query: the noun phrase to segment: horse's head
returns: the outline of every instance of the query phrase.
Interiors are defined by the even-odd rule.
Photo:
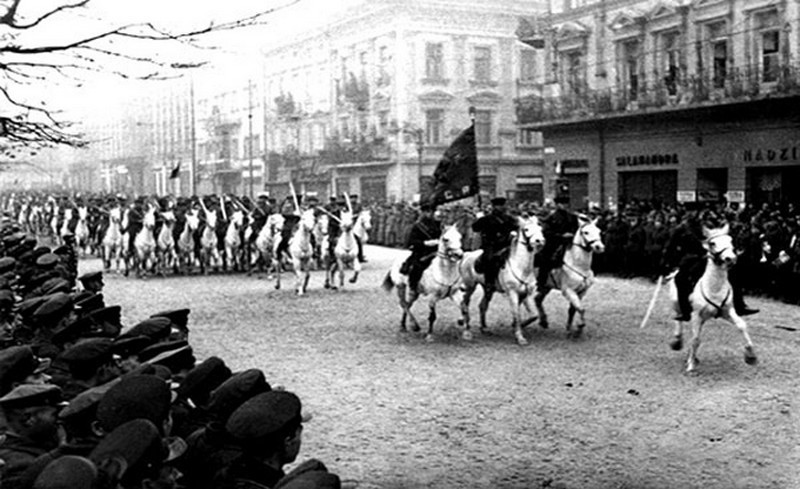
[[[217,221],[217,215],[216,211],[212,210],[208,210],[205,214],[205,219],[207,228],[212,230],[216,229]]]
[[[315,223],[315,217],[313,209],[308,209],[303,211],[300,217],[300,226],[307,231],[313,230]]]
[[[155,226],[156,222],[155,207],[150,206],[145,214],[142,223],[145,228],[152,230]]]
[[[722,227],[710,229],[704,226],[703,233],[706,239],[703,244],[713,262],[717,265],[727,268],[736,263],[737,257],[733,244],[733,240],[729,234],[729,226],[726,222]]]
[[[241,226],[243,225],[244,221],[244,213],[241,209],[237,209],[232,213],[231,218],[231,222],[237,229],[242,227]]]
[[[371,213],[368,209],[364,209],[359,213],[357,221],[360,222],[361,226],[367,231],[371,230],[372,226],[371,221]]]
[[[173,211],[169,210],[171,211],[166,211],[161,213],[162,216],[164,220],[165,225],[170,226],[174,225],[176,218]]]
[[[461,234],[455,225],[450,225],[445,229],[440,238],[438,248],[438,254],[450,260],[454,261],[459,260],[463,257],[462,238]]]
[[[544,247],[545,239],[542,228],[536,216],[531,216],[527,217],[522,217],[518,219],[519,231],[518,238],[520,243],[526,246],[527,250],[534,253],[539,251]]]
[[[186,225],[190,231],[194,231],[198,229],[200,220],[199,216],[197,212],[192,210],[186,213],[185,216],[186,221]]]
[[[344,231],[348,231],[353,228],[354,224],[354,220],[352,212],[348,211],[343,211],[340,215],[340,228]]]
[[[84,221],[86,221],[88,216],[88,208],[84,206],[82,206],[78,208],[78,216],[79,220]]]
[[[579,226],[572,243],[588,251],[596,253],[603,253],[605,248],[601,238],[601,231],[597,224],[597,218],[591,219],[585,216],[579,214]]]
[[[115,207],[111,209],[110,209],[108,213],[110,221],[113,223],[117,224],[120,222],[121,218],[121,210],[119,207]]]

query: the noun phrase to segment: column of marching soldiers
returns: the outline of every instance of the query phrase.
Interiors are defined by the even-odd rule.
[[[78,261],[73,234],[65,234],[63,244],[49,246],[24,230],[9,214],[0,218],[0,423],[0,486],[4,489],[29,488],[258,488],[341,488],[342,481],[315,458],[301,463],[287,474],[283,469],[298,458],[304,423],[310,419],[296,394],[273,385],[258,368],[233,372],[219,356],[199,360],[195,357],[190,341],[189,308],[157,312],[129,327],[122,328],[120,306],[104,303],[102,271],[78,275]]]

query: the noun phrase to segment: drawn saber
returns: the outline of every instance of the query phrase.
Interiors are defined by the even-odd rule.
[[[660,275],[657,280],[655,288],[647,309],[644,317],[640,325],[640,329],[645,327],[654,309],[660,291],[664,281],[664,276]]]

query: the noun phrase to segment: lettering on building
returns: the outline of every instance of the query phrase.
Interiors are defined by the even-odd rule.
[[[674,154],[661,154],[639,155],[630,155],[620,156],[616,158],[616,163],[618,167],[645,166],[675,165],[679,164],[679,159],[677,154],[673,153]]]
[[[746,162],[759,162],[764,161],[768,162],[775,161],[796,161],[800,160],[800,146],[791,146],[793,147],[774,148],[762,149],[764,148],[754,149],[745,149],[743,153],[743,160]]]

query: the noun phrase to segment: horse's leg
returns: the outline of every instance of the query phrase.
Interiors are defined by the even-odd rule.
[[[576,338],[580,336],[585,325],[581,319],[574,333],[572,332],[571,328],[575,313],[578,312],[582,319],[584,312],[580,298],[575,290],[565,286],[562,283],[562,294],[566,299],[568,301],[570,310],[569,310],[566,328],[569,337]]]
[[[464,285],[462,298],[460,305],[462,316],[461,322],[465,328],[464,332],[462,334],[463,339],[469,341],[473,340],[473,335],[470,329],[470,317],[469,310],[471,297],[475,290],[475,283],[468,286]]]
[[[311,265],[310,261],[308,261],[301,267],[303,268],[304,278],[302,289],[304,294],[307,291],[308,285],[310,278],[310,271]]]
[[[276,279],[275,288],[276,290],[280,289],[281,285],[281,268],[280,257],[281,256],[277,255],[273,257],[273,269],[276,275]]]
[[[295,259],[297,258],[292,257],[292,263],[293,269],[295,276],[295,291],[297,295],[303,295],[303,279],[302,274],[301,263],[300,259]]]
[[[670,342],[670,348],[673,350],[678,351],[682,349],[683,345],[682,330],[683,332],[683,322],[678,320],[674,320],[675,325],[674,332],[672,340]]]
[[[757,357],[754,351],[754,348],[748,330],[746,322],[738,315],[732,307],[728,310],[728,318],[742,333],[745,340],[744,357],[745,362],[749,365],[753,365],[757,363]]]
[[[486,316],[489,304],[494,293],[494,289],[484,287],[484,293],[479,306],[480,331],[484,334],[488,334],[488,331],[486,321]]]
[[[512,290],[508,290],[508,298],[512,314],[512,327],[519,346],[526,346],[528,342],[523,333],[521,324],[520,305],[519,294]]]
[[[538,290],[534,298],[534,302],[539,316],[539,324],[541,328],[545,329],[549,327],[548,318],[543,306],[543,303],[546,297],[550,290],[550,287],[544,287]]]
[[[690,373],[694,372],[699,361],[697,357],[697,351],[700,345],[700,336],[704,320],[700,317],[700,313],[697,311],[693,311],[691,317],[692,337],[689,343],[686,372]]]
[[[522,303],[529,314],[531,316],[521,322],[521,327],[524,328],[530,324],[537,320],[538,316],[534,311],[535,307],[534,298],[534,293],[528,293],[523,300]]]
[[[356,283],[358,277],[361,270],[361,263],[358,259],[357,256],[353,261],[353,265],[354,273],[351,279],[350,278],[350,283]]]
[[[410,316],[412,320],[412,324],[416,324],[416,320],[410,310],[413,299],[410,303],[407,298],[407,286],[404,284],[397,284],[396,289],[400,306],[401,306],[402,312],[400,327],[401,332],[407,332],[406,322],[407,324],[407,318]]]
[[[433,332],[434,323],[435,323],[437,315],[436,314],[436,303],[438,302],[439,298],[435,292],[431,297],[429,301],[428,331],[425,340],[430,343],[434,341]]]

